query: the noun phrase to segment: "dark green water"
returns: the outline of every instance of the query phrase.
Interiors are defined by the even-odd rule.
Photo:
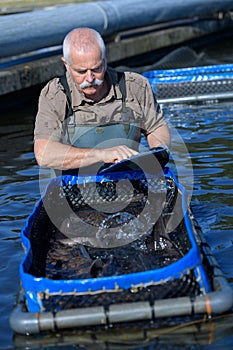
[[[45,340],[40,338],[14,337],[9,325],[9,316],[14,305],[19,287],[18,267],[23,255],[23,250],[21,246],[20,232],[24,225],[27,217],[33,208],[40,195],[38,180],[38,174],[39,170],[35,162],[33,151],[33,129],[35,110],[28,104],[16,111],[6,111],[2,113],[0,124],[0,146],[1,158],[0,189],[1,197],[0,256],[0,349],[29,348],[57,349],[59,347],[66,349],[128,349],[141,350],[164,349],[233,349],[232,313],[214,318],[208,322],[187,326],[179,330],[169,328],[164,325],[161,331],[155,330],[146,333],[141,330],[127,330],[123,332],[106,331],[94,337],[84,333],[50,337]],[[224,101],[193,105],[180,105],[164,106],[164,112],[172,130],[176,130],[173,134],[173,145],[171,151],[178,165],[181,179],[192,193],[191,200],[195,216],[199,222],[217,260],[231,285],[233,286],[233,166],[233,101]],[[185,147],[179,144],[181,138]]]

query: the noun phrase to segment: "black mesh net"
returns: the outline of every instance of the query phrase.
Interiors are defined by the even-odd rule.
[[[81,295],[69,294],[52,295],[44,294],[43,299],[43,304],[46,310],[54,312],[67,309],[86,307],[99,306],[101,305],[107,309],[112,304],[132,303],[142,301],[147,301],[152,304],[155,300],[187,296],[194,297],[199,294],[199,287],[194,275],[191,271],[189,274],[185,275],[178,279],[152,286],[135,288],[113,292],[102,291],[101,293]]]
[[[201,96],[219,94],[232,93],[233,85],[233,79],[220,79],[216,80],[195,82],[169,83],[156,85],[156,95],[159,99],[172,98],[196,96]]]

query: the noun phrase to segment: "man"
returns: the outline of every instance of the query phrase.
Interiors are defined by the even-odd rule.
[[[98,163],[115,163],[137,154],[140,141],[141,133],[145,134],[150,148],[165,145],[169,148],[170,142],[169,131],[159,106],[155,100],[149,82],[141,75],[130,72],[121,74],[107,67],[105,46],[102,38],[97,31],[87,28],[79,28],[71,31],[65,38],[63,44],[63,55],[62,60],[66,69],[66,79],[56,78],[50,81],[43,89],[40,94],[38,111],[35,126],[35,135],[34,152],[39,165],[56,169],[64,170],[81,168]]]

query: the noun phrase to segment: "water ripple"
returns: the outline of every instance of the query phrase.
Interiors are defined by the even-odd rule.
[[[233,241],[232,237],[233,225],[233,208],[232,204],[233,184],[233,170],[232,166],[233,156],[232,138],[233,132],[233,102],[228,101],[214,104],[196,105],[180,105],[166,106],[164,110],[165,116],[172,127],[176,129],[186,145],[186,150],[180,145],[178,135],[172,135],[173,143],[171,149],[171,155],[179,169],[181,179],[189,186],[192,179],[190,172],[193,167],[194,175],[194,182],[191,202],[195,216],[201,226],[204,233],[229,281],[233,284]],[[26,113],[8,118],[2,118],[0,128],[1,173],[0,182],[0,203],[1,213],[0,217],[1,227],[0,263],[1,273],[1,285],[5,287],[0,299],[1,324],[6,324],[6,317],[11,311],[18,288],[18,266],[23,254],[20,241],[20,232],[24,225],[27,217],[33,208],[39,197],[38,170],[34,157],[32,140],[33,130],[33,117],[30,110]],[[4,326],[4,332],[9,340],[11,331]],[[191,164],[186,160],[192,160]]]

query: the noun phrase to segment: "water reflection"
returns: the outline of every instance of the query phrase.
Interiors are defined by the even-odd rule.
[[[179,172],[188,186],[190,179],[190,170],[194,170],[194,182],[192,200],[193,210],[218,261],[229,281],[233,286],[233,240],[232,236],[233,224],[233,208],[232,204],[233,182],[233,172],[232,168],[233,154],[232,142],[233,128],[233,101],[228,101],[224,102],[201,105],[182,105],[164,106],[165,115],[172,127],[176,128],[185,143],[188,153],[184,155],[184,148],[180,147],[176,138],[173,139],[172,155],[179,166]],[[1,175],[0,179],[1,213],[0,217],[1,225],[0,265],[1,271],[0,298],[1,324],[0,336],[2,348],[13,346],[12,335],[8,322],[18,289],[18,267],[23,254],[20,238],[20,231],[24,226],[26,218],[33,208],[40,195],[38,180],[38,168],[35,162],[33,151],[33,127],[35,113],[28,107],[13,113],[6,113],[1,120],[0,129]],[[156,349],[180,349],[180,343],[183,349],[193,349],[199,344],[212,344],[207,349],[215,349],[214,344],[222,344],[225,350],[233,340],[231,332],[232,316],[222,316],[208,323],[191,324],[182,329],[178,327],[173,329],[164,325],[160,333],[155,329],[144,331],[141,328],[137,330],[111,331],[99,333],[92,336],[87,332],[63,334],[43,338],[16,337],[15,339],[24,349],[27,345],[34,348],[48,342],[48,346],[63,343],[66,349],[71,348],[76,343],[83,349]],[[192,161],[190,164],[187,159]]]
[[[232,343],[232,328],[233,316],[217,317],[208,322],[207,320],[187,322],[185,326],[162,326],[158,329],[152,327],[145,329],[139,326],[129,329],[115,328],[111,330],[100,330],[95,332],[88,330],[69,332],[60,332],[59,337],[54,335],[34,337],[15,336],[15,344],[20,348],[38,349],[45,346],[50,349],[55,349],[57,345],[62,349],[74,349],[91,350],[157,350],[178,350],[182,349],[186,350],[205,349],[216,349],[214,344],[218,344],[218,349],[230,350]]]

